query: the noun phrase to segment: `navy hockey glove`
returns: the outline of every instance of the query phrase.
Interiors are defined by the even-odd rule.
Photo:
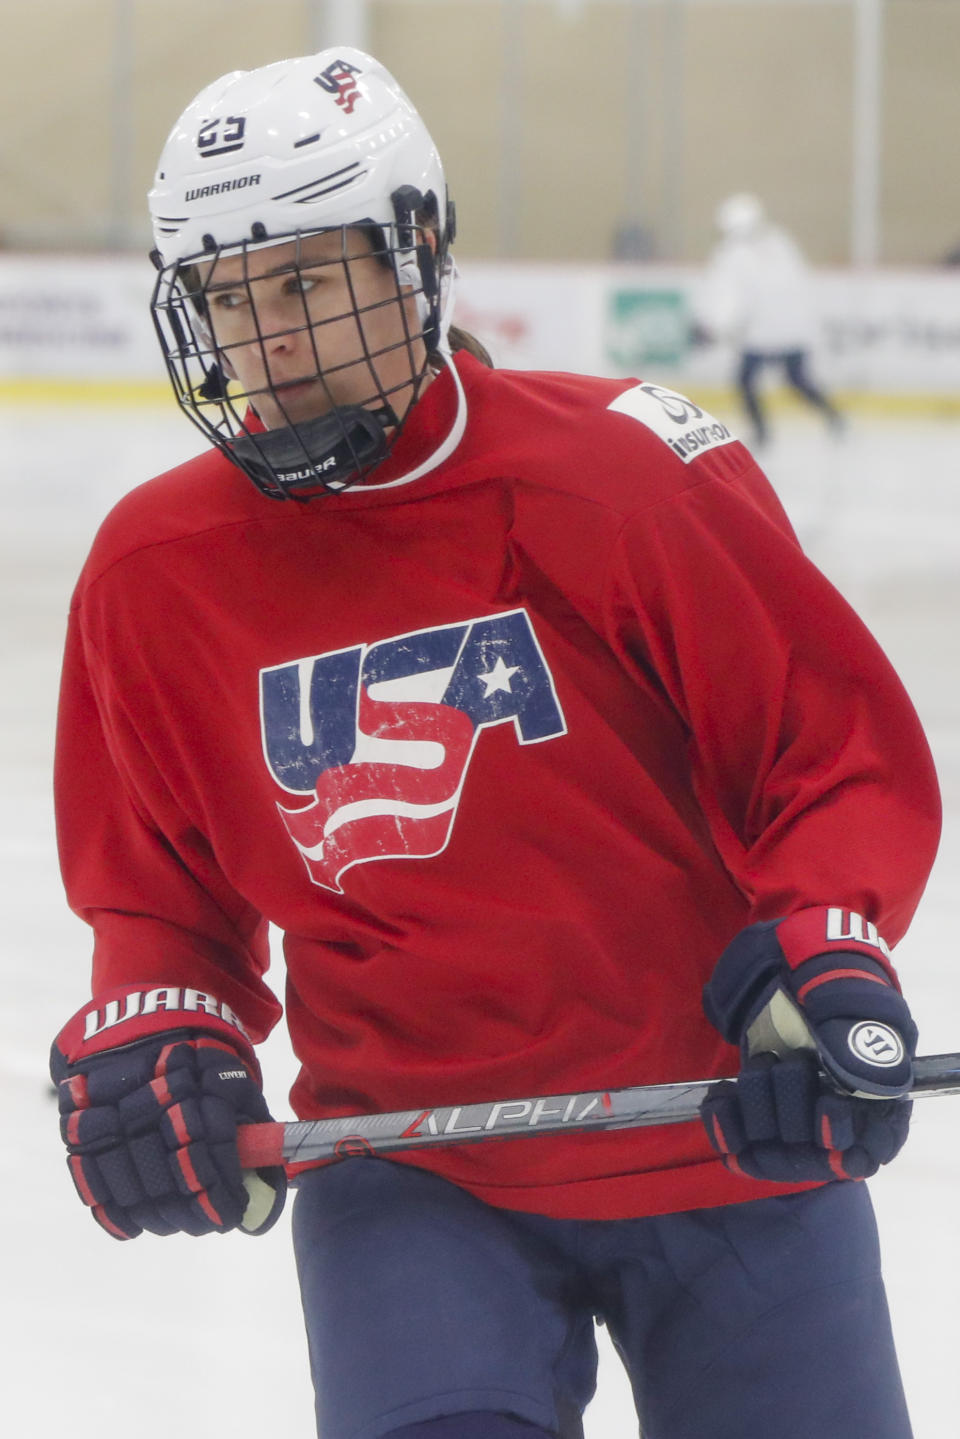
[[[145,1229],[161,1236],[181,1231],[193,1235],[239,1229],[262,1234],[276,1220],[285,1202],[286,1180],[282,1167],[242,1172],[236,1146],[237,1124],[270,1119],[252,1049],[229,1008],[199,991],[174,987],[115,989],[87,1005],[63,1028],[51,1051],[51,1075],[58,1086],[62,1136],[68,1151],[68,1165],[78,1192],[99,1224],[117,1239],[134,1238]]]
[[[804,910],[786,919],[754,925],[741,932],[724,951],[704,992],[704,1012],[726,1040],[741,1047],[742,1067],[736,1083],[719,1085],[700,1110],[711,1141],[732,1171],[779,1182],[866,1178],[894,1157],[906,1140],[912,1105],[896,1097],[909,1092],[918,1035],[877,928],[850,911],[825,906]]]

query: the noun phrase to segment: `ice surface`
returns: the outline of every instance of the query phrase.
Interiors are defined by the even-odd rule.
[[[0,1092],[3,1108],[2,1340],[5,1432],[40,1439],[153,1439],[238,1432],[308,1439],[313,1430],[306,1355],[285,1219],[269,1236],[115,1243],[96,1229],[75,1199],[65,1171],[45,1074],[49,1039],[86,994],[87,932],[62,903],[54,854],[49,775],[60,650],[70,589],[97,522],[113,499],[139,480],[195,452],[198,443],[185,420],[161,410],[46,408],[0,409],[0,569],[3,663],[2,738],[5,1002],[0,1013]],[[947,815],[943,846],[926,898],[898,957],[927,1053],[960,1049],[960,957],[956,937],[960,826],[960,425],[856,419],[844,441],[830,441],[811,420],[785,419],[764,461],[814,558],[857,607],[896,663],[925,722],[941,773]],[[960,1099],[918,1104],[910,1147],[872,1186],[884,1242],[886,1276],[917,1439],[951,1439],[960,1413],[955,1295],[960,1284]],[[587,1415],[587,1439],[620,1439],[637,1432],[626,1382],[610,1347],[603,1344],[599,1395]],[[283,1114],[292,1065],[282,1037],[266,1046],[267,1089],[275,1111]]]

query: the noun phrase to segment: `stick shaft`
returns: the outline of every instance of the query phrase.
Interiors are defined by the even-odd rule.
[[[570,1131],[601,1130],[689,1122],[698,1118],[700,1106],[716,1080],[704,1080],[551,1096],[326,1119],[245,1125],[239,1130],[238,1147],[243,1168],[313,1161],[362,1154],[390,1153],[443,1144]],[[914,1084],[906,1099],[960,1093],[960,1057],[960,1053],[918,1057],[914,1062]]]

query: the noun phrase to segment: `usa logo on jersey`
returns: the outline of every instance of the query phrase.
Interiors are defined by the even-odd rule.
[[[314,796],[305,807],[277,807],[314,884],[342,894],[341,876],[354,865],[378,859],[434,856],[447,847],[475,745],[482,729],[512,721],[520,745],[536,743],[567,733],[550,672],[525,609],[423,630],[267,668],[260,673],[261,720],[265,759],[275,781],[291,794]]]

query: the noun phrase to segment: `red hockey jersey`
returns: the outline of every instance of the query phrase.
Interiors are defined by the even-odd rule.
[[[210,452],[132,491],[105,521],[79,583],[71,615],[59,724],[57,782],[62,865],[70,903],[95,929],[94,992],[131,981],[189,985],[218,995],[260,1039],[279,1017],[265,982],[268,920],[285,932],[287,1022],[302,1069],[291,1098],[301,1117],[403,1109],[734,1073],[737,1059],[702,1016],[701,989],[726,942],[745,924],[827,902],[860,911],[894,944],[909,922],[934,855],[940,812],[931,761],[914,711],[876,642],[800,549],[769,483],[723,425],[659,386],[552,374],[494,372],[461,355],[467,429],[446,461],[409,480],[449,432],[458,398],[450,374],[440,375],[421,399],[388,460],[365,484],[303,504],[268,501],[220,453]],[[568,1217],[621,1217],[718,1204],[784,1191],[727,1173],[698,1125],[496,1141],[421,1151],[407,1157],[498,1205]]]

